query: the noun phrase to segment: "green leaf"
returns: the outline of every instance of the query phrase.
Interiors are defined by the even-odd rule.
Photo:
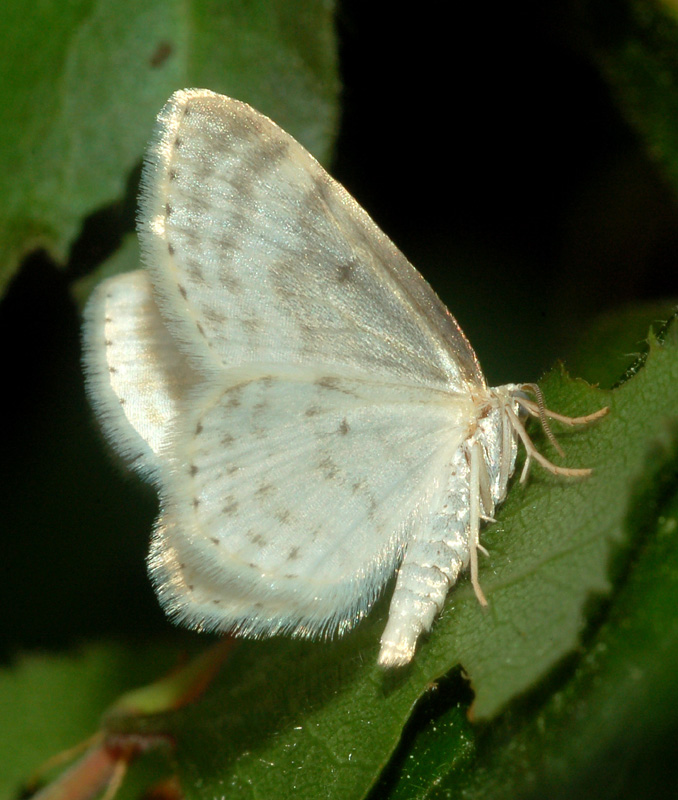
[[[627,572],[619,578],[617,591],[604,613],[603,624],[587,638],[585,655],[566,670],[558,688],[540,707],[514,710],[480,740],[473,770],[461,770],[444,753],[457,742],[437,722],[434,736],[425,728],[411,746],[416,758],[425,745],[436,757],[429,769],[442,796],[474,798],[597,798],[675,797],[678,775],[674,755],[678,723],[678,684],[675,678],[678,667],[678,552],[677,429],[673,421],[647,450],[647,471],[656,479],[650,491],[637,494],[634,512],[642,529],[633,549]],[[393,778],[393,797],[399,797],[403,787],[411,786],[403,766]],[[408,798],[431,797],[432,781],[423,778]]]
[[[57,261],[64,262],[86,216],[123,198],[131,171],[139,164],[156,114],[173,90],[192,85],[232,94],[272,116],[321,159],[328,156],[336,129],[338,85],[332,2],[305,0],[290,5],[283,0],[257,0],[243,4],[227,4],[206,0],[189,1],[78,0],[68,3],[0,4],[0,195],[0,293],[24,255],[40,246]]]
[[[482,534],[492,556],[482,564],[480,577],[492,607],[480,610],[465,579],[451,594],[445,612],[407,671],[385,675],[374,667],[389,596],[361,627],[341,642],[311,644],[281,640],[242,643],[214,687],[198,704],[176,713],[107,722],[108,726],[174,733],[178,768],[188,798],[259,796],[364,797],[370,789],[400,797],[430,797],[443,790],[486,797],[555,794],[555,786],[586,779],[621,744],[640,754],[643,735],[651,740],[676,730],[671,679],[676,667],[673,618],[675,555],[670,549],[675,513],[657,501],[661,480],[656,466],[674,464],[678,371],[675,337],[662,346],[652,343],[647,363],[634,378],[613,393],[598,392],[555,371],[544,384],[549,405],[560,412],[580,414],[610,403],[613,414],[590,429],[562,435],[569,465],[595,467],[592,480],[567,482],[534,469],[527,487],[514,486],[496,524]],[[0,147],[5,202],[0,210],[1,283],[13,272],[18,258],[38,243],[62,261],[85,216],[120,199],[149,135],[153,117],[172,89],[199,84],[244,98],[277,120],[323,159],[336,126],[336,58],[329,5],[325,2],[175,3],[113,4],[83,2],[0,8],[4,105]],[[5,761],[12,761],[3,791],[14,793],[20,780],[45,758],[90,733],[113,696],[137,682],[136,663],[107,653],[104,657],[75,661],[65,681],[61,659],[36,659],[1,678],[9,704],[2,709]],[[130,528],[106,519],[106,504],[85,479],[79,492],[97,495],[91,505],[98,514],[83,527],[106,539],[108,523],[122,542],[130,537]],[[41,453],[33,475],[48,461],[63,482],[64,447],[54,454],[38,436],[25,442],[25,451]],[[136,265],[134,245],[125,245],[104,268],[116,272]],[[471,723],[466,715],[470,691],[457,666],[461,662],[476,694]],[[602,366],[616,378],[618,346]],[[46,731],[40,748],[32,748],[32,731]],[[66,445],[74,448],[72,428],[63,425]],[[661,570],[669,571],[666,582],[650,581]],[[383,784],[376,782],[396,752]],[[89,691],[90,681],[106,690]],[[104,557],[106,570],[118,568]]]
[[[396,755],[372,793],[374,797],[388,797],[392,800],[421,800],[435,796],[440,786],[452,777],[466,774],[474,765],[476,754],[476,734],[467,718],[465,704],[456,697],[436,697],[429,702],[424,699],[414,716],[405,729],[403,740]]]
[[[344,641],[314,644],[281,640],[242,643],[213,688],[200,703],[176,714],[144,721],[150,729],[169,730],[176,737],[179,771],[187,797],[285,796],[363,798],[393,753],[413,708],[439,678],[461,663],[477,696],[472,711],[475,720],[490,720],[520,696],[533,689],[579,648],[588,623],[592,597],[605,597],[611,588],[610,567],[613,554],[617,577],[628,567],[628,548],[638,533],[638,514],[646,509],[640,499],[651,491],[655,474],[647,471],[647,460],[678,409],[678,347],[674,328],[665,344],[652,343],[647,363],[634,378],[613,392],[603,393],[554,371],[544,383],[548,405],[566,413],[592,411],[609,401],[611,414],[590,429],[561,436],[570,464],[594,466],[596,472],[589,480],[567,480],[533,470],[528,487],[514,486],[495,526],[482,536],[492,555],[479,574],[491,607],[486,611],[479,607],[466,580],[452,591],[445,610],[408,670],[385,674],[376,667],[379,634],[384,622],[385,604]],[[450,751],[461,763],[469,752],[464,730],[458,728]]]
[[[648,330],[658,333],[676,312],[678,305],[675,301],[657,301],[618,308],[599,316],[589,325],[573,350],[569,352],[566,361],[568,370],[592,383],[598,384],[604,388],[610,388],[620,382],[626,371],[634,365],[642,354],[647,352],[648,342]]]
[[[176,657],[175,648],[158,645],[139,647],[100,644],[91,645],[76,653],[58,656],[45,654],[20,657],[13,665],[0,671],[0,796],[5,800],[18,797],[28,778],[49,759],[77,745],[92,736],[99,727],[101,714],[123,690],[149,681],[173,664]],[[136,768],[131,779],[126,780],[125,790],[119,800],[136,796],[132,792],[171,772],[165,757]]]

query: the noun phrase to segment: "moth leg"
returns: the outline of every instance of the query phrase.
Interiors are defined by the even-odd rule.
[[[545,434],[562,458],[565,454],[563,450],[552,431],[547,420],[552,419],[569,426],[587,425],[603,417],[609,412],[609,408],[605,407],[588,415],[577,417],[569,417],[550,410],[546,408],[541,390],[537,384],[522,384],[520,390],[531,392],[536,397],[536,402],[529,399],[517,393],[513,395],[514,399],[523,410],[533,417],[539,419]],[[528,469],[529,461],[529,456],[520,481],[523,482]]]
[[[514,394],[514,399],[529,413],[534,417],[542,419],[547,418],[553,419],[570,426],[587,425],[605,416],[609,413],[609,407],[604,407],[595,412],[587,415],[576,417],[569,417],[550,410],[545,407],[543,396],[541,390],[537,384],[530,383],[521,385],[521,390],[532,392],[536,398],[536,402],[530,400],[518,394]]]
[[[526,480],[531,460],[534,460],[551,473],[571,477],[583,477],[591,474],[592,470],[588,468],[570,468],[560,467],[554,464],[544,457],[536,448],[519,418],[510,406],[506,404],[505,411],[514,429],[523,443],[526,451],[526,461],[520,479],[521,484]]]
[[[488,553],[479,543],[481,510],[481,503],[484,507],[487,502],[485,493],[483,491],[487,482],[487,471],[484,464],[481,444],[476,441],[471,445],[469,454],[470,462],[469,491],[469,523],[468,540],[471,580],[472,587],[481,606],[487,606],[488,604],[478,580],[478,550]],[[483,485],[483,476],[485,480]]]

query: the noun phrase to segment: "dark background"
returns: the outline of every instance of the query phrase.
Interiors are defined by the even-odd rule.
[[[643,145],[622,119],[609,90],[579,44],[586,34],[576,29],[561,4],[474,4],[439,14],[369,15],[357,0],[343,3],[340,14],[344,89],[344,117],[335,172],[439,292],[468,335],[492,384],[536,378],[558,358],[566,357],[568,347],[592,316],[627,303],[678,295],[678,220],[675,202],[658,169],[644,155]]]
[[[558,358],[563,358],[594,316],[628,303],[678,296],[675,262],[678,218],[673,197],[635,135],[621,117],[608,89],[576,43],[577,35],[549,8],[492,4],[446,5],[444,15],[414,8],[377,14],[371,4],[353,0],[341,4],[338,15],[343,82],[343,119],[333,171],[436,288],[474,345],[491,384],[535,380]],[[58,270],[40,253],[30,258],[0,307],[0,341],[10,343],[3,356],[5,405],[0,510],[3,533],[0,639],[6,657],[25,647],[62,647],[91,637],[147,635],[168,629],[145,575],[144,558],[155,509],[154,494],[116,466],[99,437],[84,397],[79,360],[79,317],[69,295],[69,283],[114,250],[123,231],[133,226],[137,176],[131,176],[128,199],[88,220],[67,271]]]

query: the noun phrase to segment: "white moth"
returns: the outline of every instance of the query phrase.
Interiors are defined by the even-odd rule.
[[[88,391],[107,437],[129,464],[158,487],[161,507],[150,550],[149,571],[167,614],[194,628],[247,636],[290,635],[316,638],[346,632],[365,616],[392,575],[398,572],[378,662],[386,667],[405,664],[412,658],[419,635],[428,630],[460,572],[470,564],[471,580],[480,603],[486,603],[478,582],[479,526],[505,497],[520,437],[532,458],[556,474],[581,475],[590,471],[555,467],[536,451],[522,425],[520,412],[573,424],[589,422],[606,411],[573,420],[544,410],[537,387],[516,385],[488,388],[476,356],[460,328],[427,283],[349,195],[293,138],[247,104],[202,89],[175,92],[161,112],[144,167],[138,230],[146,269],[103,281],[88,303],[84,332]]]

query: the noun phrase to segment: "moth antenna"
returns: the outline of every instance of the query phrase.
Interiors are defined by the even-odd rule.
[[[534,404],[525,398],[520,397],[519,395],[515,398],[524,409],[536,416],[538,416],[542,427],[547,437],[560,456],[564,457],[565,453],[557,440],[550,427],[547,416],[548,414],[544,401],[543,394],[540,388],[537,384],[523,384],[521,388],[524,390],[531,391],[535,396],[537,403],[537,415],[534,411]]]
[[[526,479],[529,466],[530,459],[533,459],[543,466],[545,469],[554,474],[572,477],[586,476],[591,474],[592,470],[587,468],[570,468],[560,467],[554,464],[544,457],[537,449],[514,410],[508,404],[504,407],[514,429],[522,441],[525,447],[527,455],[526,461],[521,478],[521,483]]]
[[[558,413],[546,408],[543,399],[543,395],[538,385],[530,383],[531,384],[522,384],[520,388],[525,391],[529,391],[535,394],[538,398],[538,403],[536,404],[528,399],[517,394],[512,397],[529,413],[533,416],[541,418],[543,423],[543,417],[558,421],[569,426],[582,425],[587,425],[607,415],[610,411],[609,407],[604,407],[590,414],[578,417],[570,417]],[[541,398],[541,403],[539,403],[539,398]]]

